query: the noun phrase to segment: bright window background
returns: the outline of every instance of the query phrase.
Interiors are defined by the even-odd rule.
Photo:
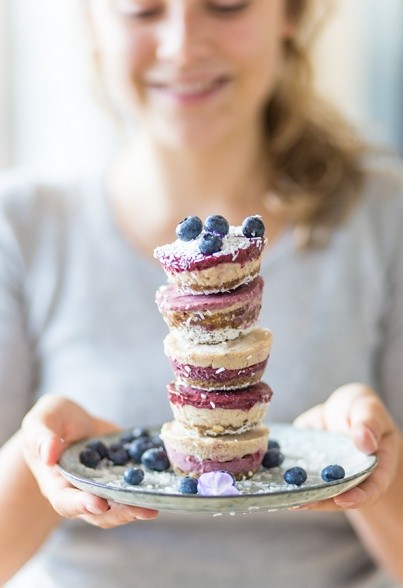
[[[28,163],[49,168],[67,168],[93,165],[109,154],[115,139],[103,115],[94,102],[88,80],[88,52],[79,4],[83,0],[0,0],[0,166]],[[403,118],[401,105],[403,101],[403,4],[402,0],[334,0],[334,14],[318,44],[315,61],[319,88],[327,96],[358,125],[403,151]]]

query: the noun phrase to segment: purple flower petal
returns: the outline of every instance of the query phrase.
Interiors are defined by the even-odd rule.
[[[198,482],[198,494],[202,496],[211,496],[224,495],[228,496],[233,495],[239,495],[240,491],[235,487],[233,478],[229,473],[217,471],[200,474]]]

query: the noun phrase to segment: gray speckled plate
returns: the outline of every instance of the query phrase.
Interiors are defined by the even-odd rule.
[[[263,468],[250,480],[236,482],[241,494],[237,496],[213,496],[181,495],[176,488],[179,477],[171,471],[160,473],[145,470],[145,478],[140,486],[130,486],[123,481],[123,473],[127,466],[112,466],[104,462],[95,469],[87,468],[79,462],[79,453],[89,440],[84,440],[74,444],[65,451],[59,463],[60,471],[72,485],[101,497],[123,503],[167,511],[216,514],[227,513],[233,514],[286,508],[322,500],[335,496],[361,483],[376,466],[376,457],[366,455],[358,451],[347,436],[328,432],[298,429],[286,424],[273,423],[269,425],[271,438],[279,442],[285,459],[281,467],[268,470]],[[294,466],[304,467],[308,474],[307,481],[300,487],[286,484],[283,479],[284,470]],[[337,463],[345,469],[346,475],[345,479],[325,484],[321,478],[321,468]],[[102,438],[106,443],[111,443],[121,435],[110,435]]]

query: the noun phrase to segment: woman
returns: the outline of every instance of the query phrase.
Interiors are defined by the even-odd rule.
[[[401,396],[403,327],[401,245],[403,174],[397,163],[371,155],[348,135],[344,124],[314,97],[304,44],[309,4],[306,0],[95,0],[87,4],[97,63],[106,94],[130,136],[122,152],[101,178],[72,181],[67,185],[54,185],[13,174],[2,181],[1,345],[2,400],[1,429],[5,438],[15,432],[35,399],[41,397],[1,451],[1,578],[4,582],[28,561],[9,586],[135,586],[266,586],[387,586],[403,579],[402,487],[403,481]],[[220,518],[173,515],[111,503],[68,486],[54,466],[65,446],[77,439],[136,424],[147,424],[170,419],[164,386],[172,377],[162,352],[163,324],[154,304],[154,292],[166,280],[151,258],[155,246],[172,241],[177,221],[191,213],[203,217],[218,212],[237,225],[249,214],[262,214],[270,241],[261,272],[266,279],[266,298],[260,322],[275,333],[275,344],[266,377],[275,391],[269,415],[272,420],[296,421],[299,425],[349,433],[360,450],[378,455],[379,466],[364,484],[334,499],[309,506],[314,512],[284,512]]]

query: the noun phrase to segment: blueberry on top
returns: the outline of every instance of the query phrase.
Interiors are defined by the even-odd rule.
[[[345,471],[343,467],[339,465],[335,464],[334,465],[330,465],[322,469],[321,476],[324,482],[329,482],[336,481],[345,477]]]
[[[197,479],[189,476],[180,479],[177,486],[179,491],[183,494],[197,494],[198,484],[198,483]]]
[[[280,450],[276,448],[271,448],[273,449],[268,449],[263,458],[262,465],[266,468],[270,468],[279,467],[283,463],[284,459],[284,455],[280,451]]]
[[[218,235],[211,233],[204,233],[201,237],[199,241],[199,248],[200,252],[204,255],[210,255],[219,252],[222,248],[222,238]]]
[[[140,468],[136,468],[130,467],[124,471],[123,477],[126,483],[130,485],[138,485],[143,481],[144,477],[144,471]]]
[[[162,448],[151,448],[144,452],[141,458],[141,463],[149,469],[156,471],[166,471],[170,467],[170,463],[166,451]]]
[[[91,468],[95,468],[101,462],[101,457],[99,453],[94,449],[90,447],[86,447],[79,453],[79,459],[81,463],[87,467]]]
[[[183,241],[190,241],[196,239],[200,234],[202,232],[203,226],[202,222],[200,218],[196,216],[188,216],[179,223],[176,228],[176,234],[178,238]]]
[[[293,467],[289,469],[284,473],[284,479],[286,483],[300,486],[306,481],[307,477],[307,472],[303,468],[299,467]]]
[[[259,237],[263,237],[265,232],[265,227],[261,217],[258,215],[253,215],[255,216],[250,216],[245,219],[242,224],[242,232],[244,236],[250,238]]]
[[[222,236],[226,236],[229,231],[229,224],[227,220],[224,216],[218,215],[212,215],[207,218],[204,224],[204,229],[209,232]]]

